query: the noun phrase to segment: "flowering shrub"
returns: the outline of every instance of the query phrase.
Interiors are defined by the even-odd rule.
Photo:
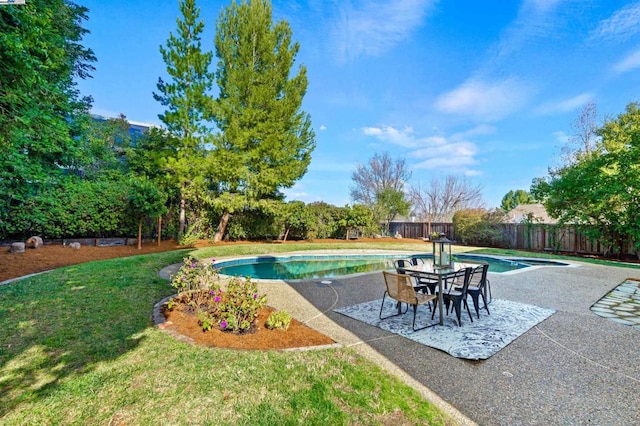
[[[252,328],[260,310],[266,302],[266,295],[258,295],[257,284],[249,280],[243,281],[237,278],[232,278],[226,285],[224,290],[221,285],[218,273],[211,265],[207,265],[192,258],[186,258],[182,266],[172,279],[172,286],[178,289],[179,293],[168,304],[169,309],[177,308],[183,311],[197,314],[199,325],[206,331],[216,328],[227,331],[245,332]]]
[[[183,259],[183,265],[172,278],[171,285],[179,291],[186,291],[207,290],[219,285],[219,277],[216,269],[212,265],[215,260],[214,258],[210,263],[205,263],[191,257]]]
[[[244,332],[248,330],[252,327],[260,309],[266,304],[266,296],[262,295],[258,295],[257,284],[249,280],[243,281],[237,278],[233,278],[226,284],[226,292],[219,289],[217,291],[211,290],[209,294],[211,300],[207,310],[200,316],[199,320],[204,329],[211,328],[211,324],[216,324],[223,330]]]

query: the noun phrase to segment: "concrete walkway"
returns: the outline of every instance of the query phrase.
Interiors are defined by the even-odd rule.
[[[289,282],[260,282],[261,289],[267,293],[270,306],[283,309],[342,344],[351,347],[401,378],[454,417],[461,424],[504,425],[546,425],[551,424],[640,425],[640,330],[599,316],[590,310],[591,306],[628,278],[640,279],[640,270],[575,263],[572,267],[531,267],[516,273],[489,274],[493,297],[522,302],[555,309],[556,313],[524,334],[488,360],[480,361],[462,360],[333,312],[336,308],[381,298],[384,289],[381,273],[333,279],[330,285],[319,281]]]

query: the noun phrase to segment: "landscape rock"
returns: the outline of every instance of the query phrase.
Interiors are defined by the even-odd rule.
[[[166,321],[166,322],[158,324],[158,328],[162,329],[166,329],[166,328],[171,326],[174,323],[171,321]]]
[[[401,239],[403,238],[401,234],[399,232],[395,234],[395,238],[397,239]]]
[[[81,245],[79,242],[73,242],[69,244],[69,248],[70,247],[73,249],[80,249]]]
[[[42,247],[43,245],[43,241],[41,237],[37,236],[33,236],[28,239],[27,238],[26,245],[27,247],[36,249]]]
[[[10,247],[9,251],[12,253],[23,253],[25,252],[25,248],[26,246],[24,242],[15,242],[11,244]]]

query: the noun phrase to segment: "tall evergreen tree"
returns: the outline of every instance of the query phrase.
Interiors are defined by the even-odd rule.
[[[209,110],[212,99],[209,93],[213,83],[213,74],[209,72],[212,56],[212,52],[202,52],[201,37],[205,23],[199,19],[200,9],[196,7],[195,0],[182,0],[179,5],[182,17],[177,19],[177,35],[171,33],[166,45],[159,48],[167,67],[167,72],[172,82],[165,82],[160,78],[157,86],[159,93],[154,93],[154,98],[167,108],[159,117],[166,126],[171,137],[166,139],[170,145],[168,150],[170,154],[165,157],[163,162],[166,170],[173,178],[179,189],[180,199],[178,238],[181,238],[185,231],[187,200],[193,192],[194,179],[202,173],[201,167],[205,154],[204,146],[211,131],[205,121],[205,111]]]
[[[81,143],[77,137],[90,105],[91,99],[82,97],[77,89],[75,78],[86,78],[90,76],[95,58],[92,51],[82,46],[82,38],[88,31],[81,26],[89,10],[66,0],[38,0],[28,2],[24,5],[7,5],[0,7],[0,223],[6,222],[11,210],[58,179],[64,169],[78,162],[81,155]]]
[[[300,110],[307,86],[306,67],[300,66],[297,75],[289,78],[300,44],[292,42],[292,31],[286,20],[273,25],[271,3],[267,0],[252,0],[239,3],[234,2],[219,16],[215,42],[216,53],[219,59],[216,76],[220,92],[213,109],[214,120],[220,130],[214,139],[215,149],[211,152],[212,170],[219,182],[220,195],[215,202],[221,213],[221,219],[214,240],[219,241],[224,234],[228,220],[235,209],[255,206],[262,200],[277,196],[280,188],[291,187],[306,171],[316,142],[309,115]]]
[[[505,213],[510,211],[519,205],[524,204],[530,204],[534,202],[532,195],[527,191],[520,189],[516,190],[511,190],[502,198],[500,207]]]

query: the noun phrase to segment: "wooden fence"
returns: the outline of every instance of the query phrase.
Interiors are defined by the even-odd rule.
[[[404,238],[422,239],[429,237],[429,224],[420,222],[392,222],[390,225],[390,235],[395,235],[399,233]],[[455,229],[452,223],[431,223],[430,228],[431,234],[436,233],[443,234],[448,238],[455,241],[456,239]]]
[[[541,224],[502,224],[503,241],[496,241],[494,245],[498,247],[529,250],[565,252],[581,254],[610,255],[612,247],[606,246],[597,241],[590,240],[584,235],[571,226],[563,227]],[[422,239],[428,237],[428,224],[419,222],[398,222],[391,224],[390,229],[391,236],[399,233],[404,238]],[[450,223],[431,223],[431,233],[443,233],[448,238],[455,241],[459,240],[456,234],[454,225]],[[637,256],[633,246],[630,242],[623,249],[623,256]]]

